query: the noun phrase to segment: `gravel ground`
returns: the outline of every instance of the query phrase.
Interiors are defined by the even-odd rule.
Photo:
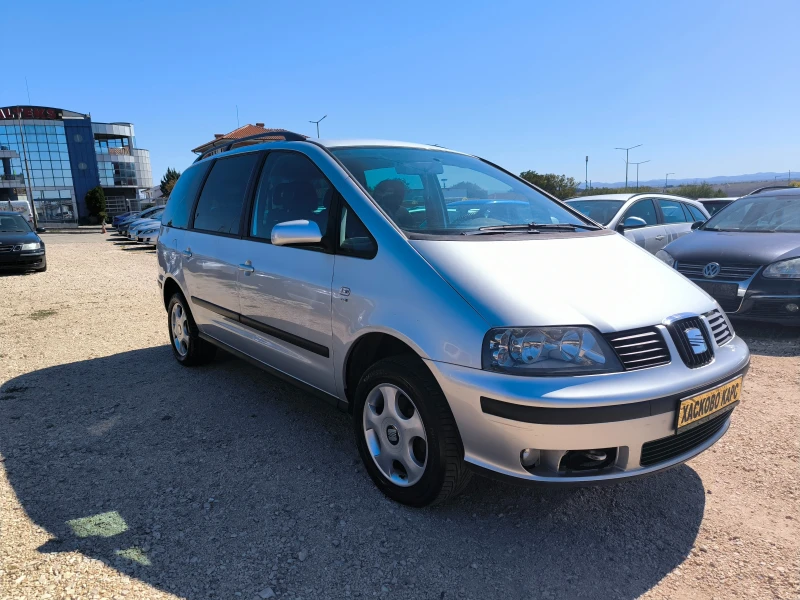
[[[154,252],[99,235],[47,235],[49,271],[42,274],[0,276],[0,598],[375,598],[730,598],[797,598],[800,587],[798,484],[800,381],[800,331],[740,325],[738,332],[752,344],[753,364],[729,432],[714,448],[688,464],[651,478],[607,487],[565,490],[529,490],[475,478],[463,495],[450,504],[422,511],[394,505],[375,489],[360,465],[346,415],[241,361],[222,355],[211,366],[188,370],[175,364],[167,344],[166,316],[157,293]]]

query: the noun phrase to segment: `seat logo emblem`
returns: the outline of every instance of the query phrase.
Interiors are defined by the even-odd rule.
[[[694,354],[697,355],[705,353],[708,349],[702,332],[698,328],[693,327],[685,329],[684,333],[690,344]]]
[[[717,276],[720,272],[720,265],[715,262],[711,262],[706,265],[703,269],[703,273],[704,277],[709,278],[713,278]]]
[[[399,433],[397,429],[394,425],[387,426],[386,433],[387,437],[390,443],[397,444],[399,440]]]

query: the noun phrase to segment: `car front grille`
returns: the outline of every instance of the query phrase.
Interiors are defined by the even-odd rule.
[[[688,317],[671,323],[668,327],[674,343],[685,364],[692,369],[705,365],[712,361],[714,356],[707,328],[699,317]]]
[[[730,417],[731,411],[727,412],[687,431],[649,442],[645,443],[642,447],[640,465],[644,467],[664,462],[690,451],[705,442],[716,434],[725,424]]]
[[[670,363],[670,355],[664,339],[660,331],[654,327],[648,327],[609,334],[604,336],[614,349],[626,370],[636,370]]]
[[[724,315],[719,310],[713,310],[705,315],[708,321],[711,333],[715,340],[717,345],[721,346],[729,341],[733,338],[733,332]]]
[[[17,252],[21,251],[21,245],[0,245],[0,253],[4,253]]]
[[[745,281],[754,275],[760,267],[747,265],[733,264],[720,265],[720,269],[719,274],[708,280],[721,280],[739,282]],[[687,277],[697,279],[706,279],[703,274],[703,269],[709,263],[692,263],[679,261],[676,267],[678,271]]]

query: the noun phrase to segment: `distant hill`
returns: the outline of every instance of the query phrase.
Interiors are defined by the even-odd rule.
[[[727,176],[700,177],[686,178],[674,178],[670,177],[669,182],[670,187],[674,185],[690,184],[706,182],[724,191],[729,187],[732,196],[741,195],[759,187],[770,185],[778,185],[787,183],[789,176],[789,172],[761,172],[761,173]],[[663,187],[665,179],[639,180],[639,186]],[[624,187],[625,181],[612,182],[614,183],[592,182],[592,187],[597,188],[602,187],[617,188]],[[747,192],[734,192],[734,183],[737,190],[743,184],[753,184]],[[793,172],[792,180],[800,180],[800,172]],[[627,183],[631,188],[631,180]],[[582,182],[580,188],[584,188]],[[749,186],[744,185],[743,189]]]

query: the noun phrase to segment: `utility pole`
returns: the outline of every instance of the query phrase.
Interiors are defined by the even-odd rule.
[[[316,124],[317,135],[318,139],[320,137],[319,128],[319,123],[327,117],[327,114],[320,119],[316,121],[309,121],[310,123],[315,124]]]
[[[644,144],[639,144],[632,147],[628,147],[626,148],[622,147],[618,147],[614,149],[622,150],[626,151],[626,157],[625,161],[626,165],[625,184],[626,191],[628,187],[628,174],[629,154],[629,150],[642,146]]]
[[[675,174],[674,172],[670,172],[665,175],[665,185],[664,187],[666,192],[667,187],[668,177],[671,174]]]
[[[587,154],[585,162],[585,191],[588,192],[588,163],[589,157]]]
[[[638,192],[639,186],[639,165],[647,163],[651,161],[651,159],[647,159],[649,160],[639,162],[631,163],[636,165],[636,188]]]

